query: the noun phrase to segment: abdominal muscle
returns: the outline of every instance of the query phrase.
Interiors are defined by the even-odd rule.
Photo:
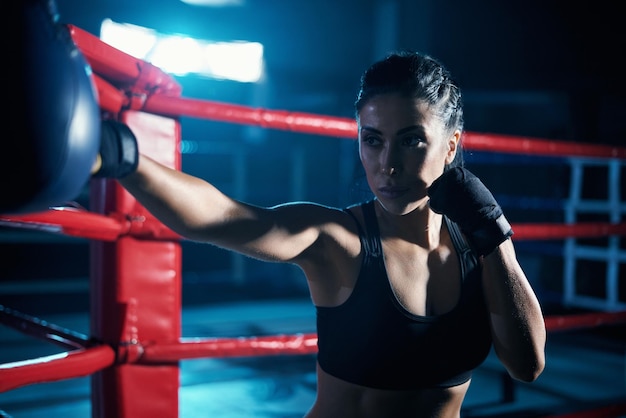
[[[332,376],[325,372],[317,364],[317,397],[315,403],[304,418],[377,418],[381,417],[388,418],[459,418],[463,400],[471,382],[448,388],[438,388],[403,390],[387,390],[370,388],[350,383]]]

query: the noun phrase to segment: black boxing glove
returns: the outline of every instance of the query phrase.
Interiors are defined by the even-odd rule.
[[[473,174],[465,168],[457,167],[448,170],[432,183],[428,190],[429,204],[434,212],[445,215],[458,225],[467,238],[472,249],[480,256],[485,256],[489,254],[500,244],[514,234],[511,226],[504,216],[501,208],[485,185]]]
[[[101,123],[101,136],[99,153],[101,164],[97,171],[91,175],[97,178],[122,178],[132,173],[137,169],[139,158],[138,144],[135,136],[127,125],[114,120],[103,120]]]

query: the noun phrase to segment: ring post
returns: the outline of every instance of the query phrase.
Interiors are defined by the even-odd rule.
[[[146,346],[177,343],[181,335],[181,272],[182,268],[181,247],[177,239],[158,239],[166,228],[161,224],[114,180],[93,179],[90,189],[91,209],[109,216],[126,218],[131,224],[131,233],[111,242],[91,241],[91,333],[93,337],[113,347],[117,354],[115,365],[91,375],[92,418],[178,418],[179,362],[173,360],[155,364],[138,363]],[[137,138],[141,152],[173,168],[181,169],[181,159],[178,151],[181,134],[179,121],[171,118],[135,111],[128,111],[121,114],[119,119],[130,126]]]

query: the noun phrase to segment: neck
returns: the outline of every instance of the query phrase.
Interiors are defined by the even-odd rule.
[[[435,213],[425,204],[404,215],[395,215],[387,211],[378,204],[376,209],[381,237],[402,239],[416,244],[428,249],[434,249],[439,245],[443,220],[443,216]]]

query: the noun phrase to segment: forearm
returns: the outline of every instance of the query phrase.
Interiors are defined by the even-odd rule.
[[[494,339],[494,346],[499,357],[514,378],[525,381],[534,381],[542,371],[545,363],[545,356],[544,352],[546,337],[545,323],[539,302],[533,290],[517,260],[513,245],[510,239],[504,242],[494,251],[483,259],[483,281],[486,299],[491,318],[492,332]]]
[[[92,169],[92,176],[117,180],[130,193],[153,215],[165,225],[184,238],[191,240],[208,243],[266,261],[293,262],[297,258],[302,261],[302,256],[318,239],[323,221],[316,225],[311,225],[311,217],[318,216],[324,219],[334,212],[320,205],[304,204],[279,205],[269,208],[244,203],[229,197],[205,180],[165,166],[147,156],[140,154],[135,136],[127,126],[117,121],[107,120],[102,122],[102,129],[100,153]]]
[[[127,190],[152,214],[167,226],[183,237],[196,240],[209,240],[210,226],[225,218],[226,214],[233,205],[233,201],[224,195],[212,185],[203,180],[179,171],[164,166],[145,156],[141,156],[136,171],[123,178],[119,179],[120,184]]]

